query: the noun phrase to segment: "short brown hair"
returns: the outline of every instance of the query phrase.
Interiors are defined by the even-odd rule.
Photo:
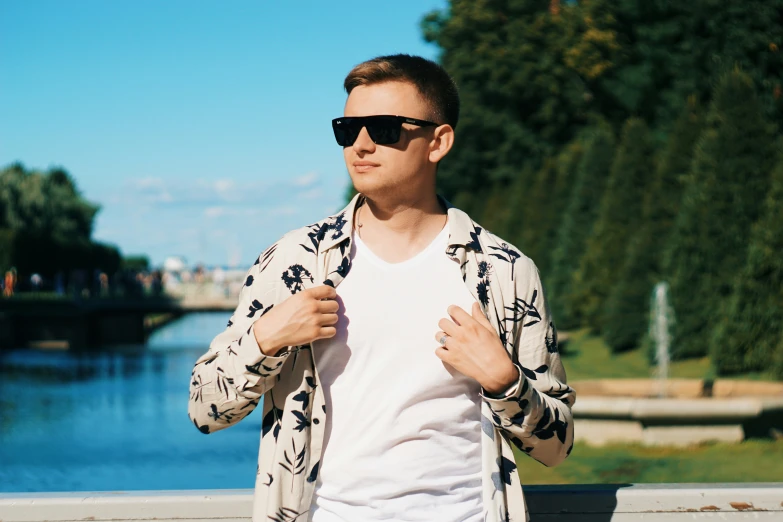
[[[431,113],[430,117],[437,123],[442,124],[446,123],[456,129],[459,116],[459,97],[457,88],[455,83],[448,73],[438,64],[422,57],[405,54],[394,54],[374,58],[356,65],[345,78],[344,87],[349,96],[354,88],[361,85],[368,85],[391,81],[398,81],[411,83],[415,86],[429,107]]]

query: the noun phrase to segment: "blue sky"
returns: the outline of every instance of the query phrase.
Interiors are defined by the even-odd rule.
[[[341,82],[353,65],[377,55],[404,52],[437,59],[438,48],[423,41],[418,23],[426,12],[447,6],[445,0],[305,2],[239,1],[73,1],[0,0],[0,167],[19,160],[28,168],[46,169],[59,164],[73,175],[86,198],[103,206],[96,221],[94,238],[118,245],[124,254],[147,254],[156,265],[170,255],[183,255],[192,263],[248,266],[265,247],[289,230],[311,223],[341,208],[349,181],[342,155],[331,134],[330,119],[342,114],[345,97]]]

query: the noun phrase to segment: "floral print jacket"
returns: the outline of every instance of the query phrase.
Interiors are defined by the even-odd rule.
[[[310,345],[288,347],[276,356],[263,356],[252,333],[253,322],[292,294],[319,284],[338,285],[351,272],[350,244],[355,210],[365,202],[363,194],[357,194],[344,210],[317,223],[289,232],[263,252],[250,268],[235,311],[225,330],[214,338],[207,352],[196,361],[190,385],[189,418],[203,434],[230,427],[251,413],[263,397],[263,420],[254,497],[253,522],[306,521],[322,456],[325,418],[328,413]],[[464,281],[497,332],[519,372],[519,379],[503,395],[495,396],[481,390],[484,521],[529,521],[529,517],[511,445],[547,466],[556,466],[571,453],[574,435],[572,411],[576,392],[566,384],[566,375],[558,351],[557,336],[536,265],[520,251],[476,224],[469,216],[438,195],[448,214],[450,232],[449,245],[444,254],[460,264]]]

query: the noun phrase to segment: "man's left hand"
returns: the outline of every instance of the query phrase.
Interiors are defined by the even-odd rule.
[[[498,335],[482,311],[478,302],[474,302],[471,315],[457,305],[450,305],[447,310],[450,317],[441,319],[438,324],[441,330],[434,336],[439,343],[445,332],[447,336],[445,345],[437,347],[435,354],[443,361],[447,363],[463,374],[476,380],[489,394],[500,394],[511,386],[519,377],[518,370],[509,357]]]

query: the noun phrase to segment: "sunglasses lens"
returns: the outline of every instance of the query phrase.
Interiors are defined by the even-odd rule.
[[[338,118],[332,121],[332,125],[335,137],[338,145],[345,147],[353,144],[358,136],[360,129],[361,131],[360,123],[356,122],[351,118]]]
[[[381,145],[387,145],[397,143],[400,139],[402,123],[398,119],[380,116],[368,118],[367,125],[368,132],[374,143]]]
[[[390,145],[398,142],[401,135],[402,122],[398,118],[383,116],[369,116],[367,117],[349,117],[337,118],[332,121],[332,125],[335,137],[338,145],[345,147],[353,145],[360,133],[362,128],[366,128],[370,137],[375,144],[382,145]]]

